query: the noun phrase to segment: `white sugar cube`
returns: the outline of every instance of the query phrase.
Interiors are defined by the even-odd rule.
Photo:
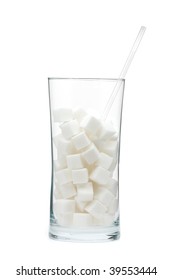
[[[115,129],[111,123],[107,123],[106,122],[102,123],[101,127],[98,133],[99,140],[100,139],[104,140],[108,140],[114,135],[115,135],[116,132]]]
[[[81,201],[76,198],[78,197],[75,197],[76,207],[76,208],[78,211],[76,212],[84,212],[84,210],[88,202]]]
[[[73,220],[73,214],[71,213],[57,213],[57,214],[56,216],[58,225],[63,226],[72,226]]]
[[[114,221],[114,215],[108,214],[106,213],[102,215],[101,216],[96,218],[94,216],[93,221],[93,223],[94,225],[107,226],[111,225]]]
[[[59,171],[61,169],[63,169],[67,168],[67,165],[66,156],[59,154],[57,154],[57,158],[58,166],[56,167],[59,167]]]
[[[76,189],[74,185],[70,182],[71,183],[69,183],[62,185],[56,187],[59,188],[60,193],[61,193],[63,198],[70,198],[76,195]]]
[[[57,160],[54,160],[53,163],[54,168],[55,172],[60,171],[58,170],[63,169],[67,167],[67,164],[65,156],[62,157]]]
[[[69,169],[79,169],[84,167],[82,162],[80,154],[72,154],[74,155],[69,155],[65,158],[67,158],[67,165]]]
[[[53,111],[53,118],[55,122],[64,122],[69,121],[73,119],[73,114],[72,109],[68,108],[59,108]]]
[[[82,120],[87,116],[87,112],[83,109],[82,108],[78,108],[74,110],[74,117],[80,124]]]
[[[108,155],[102,152],[99,154],[99,158],[97,162],[95,163],[98,165],[108,170],[110,167],[113,161],[113,157],[111,157]]]
[[[77,200],[80,201],[84,202],[87,201],[92,201],[93,199],[93,186],[91,182],[89,182],[85,184],[80,184],[79,186],[77,183]]]
[[[63,197],[58,187],[55,187],[54,192],[54,198],[57,199],[63,198]]]
[[[100,121],[96,118],[92,116],[88,116],[90,115],[87,116],[83,119],[81,123],[81,127],[83,127],[88,135],[96,135],[99,130],[101,126],[101,125]]]
[[[74,146],[76,149],[77,150],[83,149],[84,148],[88,146],[91,142],[90,140],[85,133],[86,132],[80,132],[80,133],[76,135],[73,137],[72,138],[72,142]]]
[[[85,168],[81,168],[83,169],[73,170],[72,171],[72,176],[73,184],[80,184],[87,183],[88,181],[88,170]]]
[[[73,216],[73,225],[79,227],[87,227],[92,225],[92,216],[90,214],[86,213],[74,213]]]
[[[57,151],[60,156],[63,155],[71,154],[76,151],[75,150],[75,149],[71,141],[68,140],[63,137],[63,135],[59,134],[57,135],[53,138],[53,140],[55,145],[57,149]]]
[[[118,150],[118,141],[114,140],[103,141],[98,139],[94,141],[95,144],[100,152],[103,152],[111,156],[112,157],[114,157],[116,154]]]
[[[112,163],[110,167],[109,166],[109,171],[114,172],[115,169],[118,161],[118,150],[114,155]]]
[[[53,141],[57,149],[59,142],[61,142],[63,140],[65,140],[66,143],[68,141],[61,135],[63,134],[55,134],[57,135],[53,136]]]
[[[109,206],[115,198],[115,196],[107,189],[103,187],[97,187],[96,191],[94,195],[94,198],[101,202],[107,209]]]
[[[103,152],[104,152],[111,156],[115,157],[117,155],[118,147],[118,142],[116,141],[110,140],[112,141],[108,141],[107,145],[104,145]]]
[[[118,191],[118,181],[114,180],[116,179],[111,178],[108,180],[108,184],[107,182],[106,188],[110,191],[116,196]]]
[[[66,122],[61,125],[60,126],[62,133],[65,138],[65,139],[69,139],[80,132],[80,130],[78,122],[75,120],[70,120],[72,121]]]
[[[72,181],[72,177],[71,170],[70,171],[67,167],[66,169],[63,169],[56,172],[56,179],[59,185],[63,185]]]
[[[114,215],[108,214],[107,213],[103,215],[103,225],[108,226],[112,224],[113,223],[115,219]]]
[[[96,200],[94,200],[88,204],[85,208],[85,210],[93,216],[97,218],[97,217],[101,217],[107,210],[107,209],[103,204]]]
[[[97,166],[92,172],[90,175],[90,179],[95,182],[102,185],[108,184],[107,183],[110,177],[110,171],[107,170],[102,167],[98,166]]]
[[[88,164],[92,164],[98,160],[99,158],[99,152],[94,144],[91,144],[87,150],[81,153],[82,157]]]
[[[117,212],[118,208],[118,199],[116,198],[114,198],[110,204],[108,208],[108,212],[111,214],[112,214],[116,215],[114,214]]]
[[[54,212],[54,214],[57,218],[58,213],[74,213],[75,211],[75,202],[74,200],[62,199],[57,199],[53,206]]]
[[[118,141],[118,133],[116,132],[111,138],[110,140],[114,140]]]

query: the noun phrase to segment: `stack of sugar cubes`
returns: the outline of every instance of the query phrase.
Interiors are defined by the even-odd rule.
[[[118,182],[112,177],[117,163],[118,151],[118,136],[111,122],[110,123],[100,120],[94,116],[90,115],[84,110],[80,108],[73,110],[69,108],[59,108],[53,111],[53,123],[59,127],[61,132],[53,137],[54,148],[56,152],[57,157],[54,161],[54,191],[53,212],[58,224],[62,226],[70,226],[80,228],[94,226],[108,226],[112,224],[114,220],[115,214],[118,208]]]

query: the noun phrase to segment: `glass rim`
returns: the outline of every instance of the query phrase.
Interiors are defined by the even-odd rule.
[[[93,80],[97,81],[95,80],[111,81],[120,81],[125,82],[125,79],[123,78],[80,78],[82,77],[78,78],[62,77],[48,77],[48,80],[81,80],[88,81],[86,80],[90,81],[89,80],[93,81],[91,80],[95,81]]]

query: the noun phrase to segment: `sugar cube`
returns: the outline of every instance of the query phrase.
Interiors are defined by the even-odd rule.
[[[54,160],[53,163],[54,168],[55,172],[61,170],[59,169],[63,169],[67,167],[67,164],[65,156],[61,156],[63,157],[59,157],[58,160]]]
[[[88,204],[85,208],[85,210],[93,216],[97,218],[97,217],[101,217],[107,210],[107,209],[102,203],[97,200],[94,200]]]
[[[114,180],[116,179],[110,178],[107,183],[106,188],[110,191],[116,196],[118,191],[118,181]]]
[[[112,157],[114,157],[115,156],[117,151],[118,151],[118,141],[114,140],[111,140],[105,141],[97,139],[97,140],[94,141],[95,144],[100,152],[103,152],[111,156]]]
[[[114,198],[110,204],[108,208],[108,211],[110,214],[114,214],[114,216],[118,208],[118,199],[116,198]]]
[[[104,168],[100,166],[98,166],[91,172],[90,177],[90,179],[95,182],[102,185],[108,184],[107,183],[110,177],[110,171],[109,171]]]
[[[67,165],[69,169],[79,169],[84,167],[84,166],[82,162],[80,154],[72,154],[74,155],[69,155],[65,158],[67,158]]]
[[[92,116],[88,116],[90,115],[87,116],[83,119],[81,123],[81,127],[83,127],[88,135],[96,135],[101,126],[101,125],[100,121],[96,118]]]
[[[74,213],[73,216],[73,225],[79,227],[84,227],[91,226],[92,224],[92,216],[90,214],[86,213]]]
[[[74,185],[70,182],[71,183],[69,183],[62,185],[59,186],[59,189],[61,193],[63,198],[70,198],[76,195],[76,189]]]
[[[99,154],[99,158],[97,162],[95,163],[98,165],[108,170],[110,167],[113,161],[113,157],[111,157],[108,155],[102,152]]]
[[[80,132],[80,129],[77,121],[76,120],[72,120],[68,122],[66,122],[61,125],[60,126],[62,133],[65,138],[65,139],[69,139]]]
[[[113,160],[111,166],[109,167],[109,171],[114,172],[115,169],[117,164],[118,158],[118,152],[116,152],[113,158]]]
[[[102,203],[107,209],[109,206],[115,198],[115,197],[109,190],[104,187],[98,187],[96,190],[94,197],[96,199]]]
[[[57,134],[59,135],[54,136],[53,140],[56,147],[59,155],[64,155],[71,154],[76,151],[75,150],[75,149],[71,141],[68,140],[64,138],[62,134]]]
[[[91,182],[87,182],[89,183],[82,184],[78,185],[80,184],[77,184],[77,200],[80,201],[92,201],[93,199],[93,186]]]
[[[73,214],[71,213],[57,213],[56,216],[58,225],[63,226],[72,226],[73,220]]]
[[[81,168],[83,169],[72,170],[72,176],[73,184],[80,184],[87,183],[88,181],[88,170],[85,168]]]
[[[63,197],[58,187],[55,187],[54,192],[54,198],[57,199],[63,198]]]
[[[84,201],[77,200],[79,199],[76,197],[75,196],[76,208],[78,211],[76,212],[82,212],[86,211],[84,210],[88,202]]]
[[[75,211],[75,202],[74,200],[62,199],[57,199],[53,206],[55,216],[57,216],[58,213],[74,213]]]
[[[56,179],[59,185],[63,185],[72,181],[72,177],[71,170],[67,168],[65,169],[63,169],[56,172]]]
[[[100,139],[101,139],[105,141],[105,140],[109,140],[113,135],[115,135],[116,132],[115,129],[111,123],[107,123],[105,122],[101,124],[101,127],[98,133],[99,140]]]
[[[76,149],[76,150],[80,150],[88,146],[91,142],[90,140],[87,136],[85,132],[80,132],[80,133],[72,137],[72,142],[73,144]]]
[[[87,150],[81,153],[82,157],[88,164],[92,164],[98,160],[99,158],[99,152],[94,144],[91,144]]]
[[[114,221],[114,215],[113,215],[106,213],[102,215],[101,216],[96,218],[95,216],[93,219],[93,224],[96,225],[103,226],[107,226],[111,225]]]

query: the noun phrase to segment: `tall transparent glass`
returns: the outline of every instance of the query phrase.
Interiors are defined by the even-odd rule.
[[[120,141],[122,106],[125,80],[121,79],[93,79],[83,78],[79,79],[73,78],[48,78],[49,89],[51,132],[52,173],[51,180],[50,213],[50,221],[49,236],[54,239],[68,241],[100,242],[105,241],[110,241],[118,239],[120,235],[119,222],[119,173]],[[102,118],[107,103],[111,94],[119,82],[121,86],[107,116],[106,120]]]

